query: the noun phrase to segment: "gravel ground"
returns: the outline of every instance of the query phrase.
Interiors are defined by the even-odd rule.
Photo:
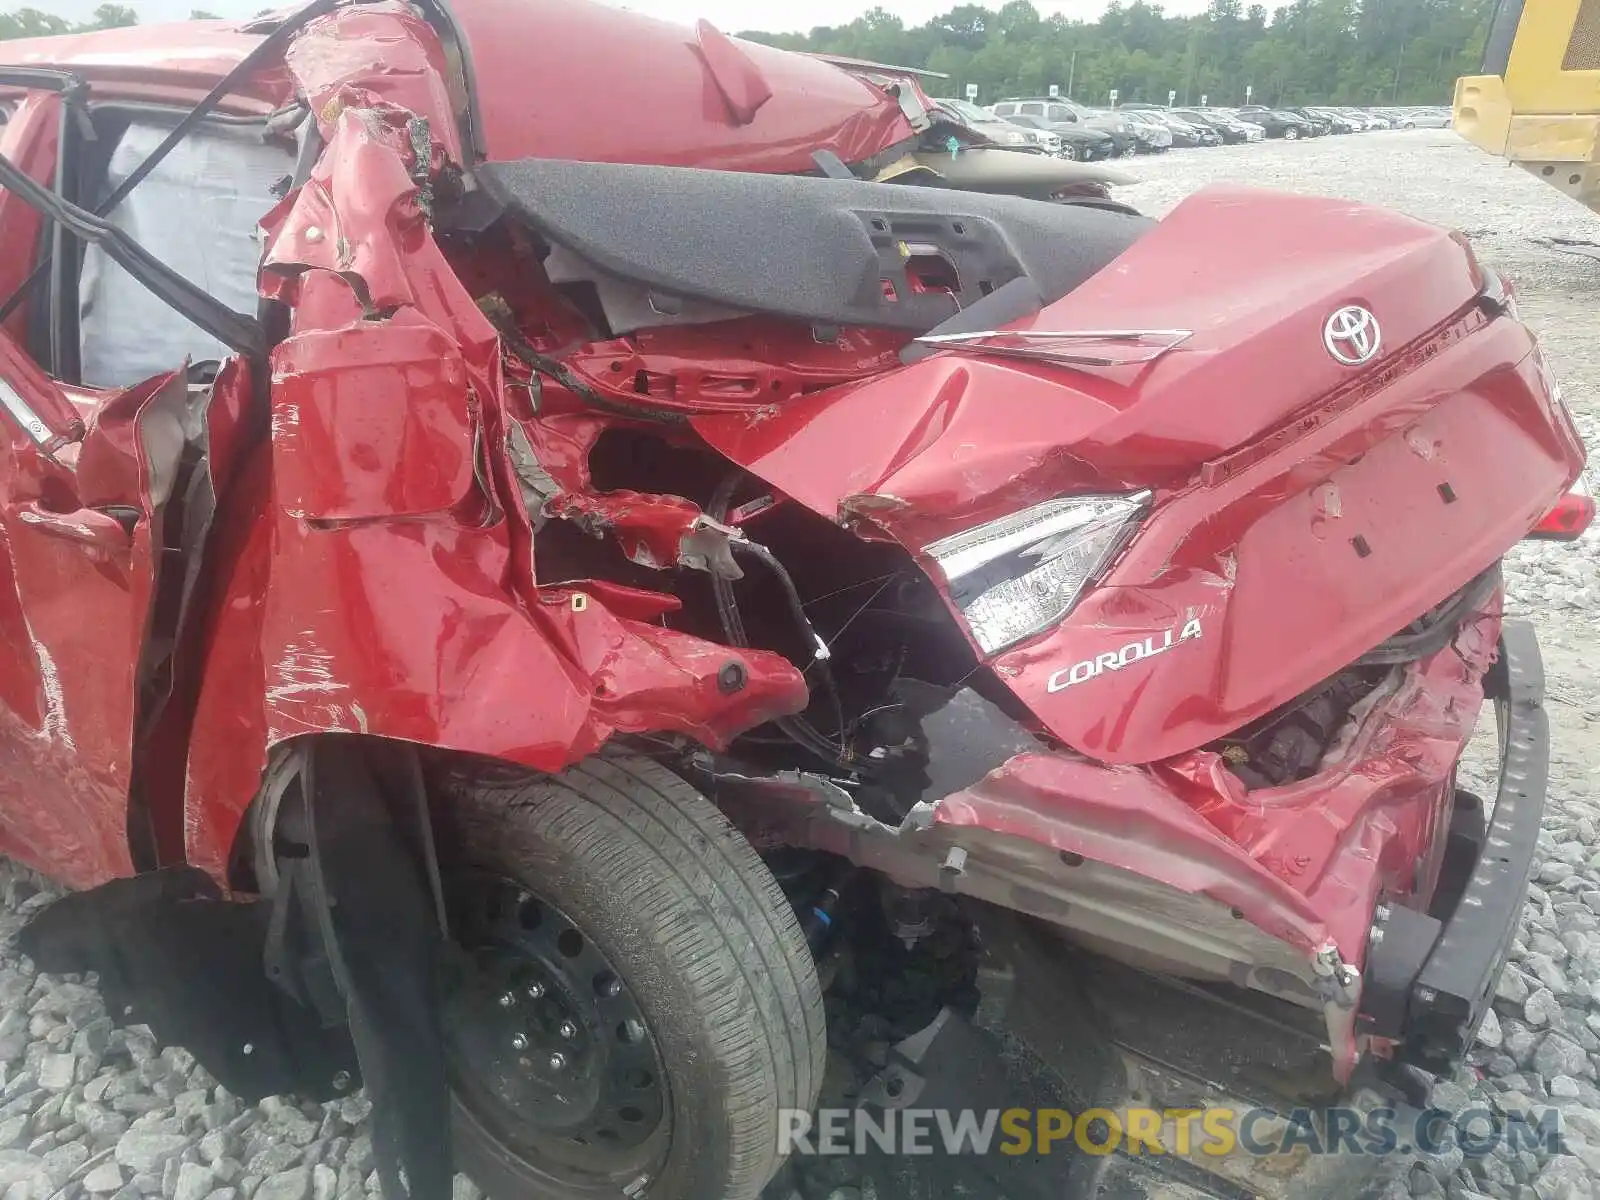
[[[366,1121],[370,1108],[359,1094],[323,1107],[276,1100],[247,1108],[225,1092],[182,1049],[158,1047],[144,1029],[113,1030],[93,989],[78,981],[42,978],[10,948],[11,935],[53,893],[29,872],[0,865],[0,1200],[139,1200],[354,1200],[377,1191]],[[1552,1101],[1564,1107],[1571,1155],[1543,1159],[1527,1151],[1462,1163],[1458,1155],[1414,1169],[1405,1184],[1416,1197],[1485,1195],[1511,1200],[1579,1200],[1600,1195],[1600,715],[1600,674],[1584,651],[1600,642],[1600,534],[1575,546],[1518,547],[1507,571],[1513,609],[1538,621],[1545,644],[1555,742],[1551,801],[1537,878],[1495,1009],[1463,1077],[1442,1087],[1440,1099],[1457,1106],[1490,1102],[1505,1111]],[[1160,214],[1200,185],[1226,180],[1382,202],[1467,232],[1485,260],[1515,281],[1524,316],[1539,333],[1589,443],[1600,444],[1600,261],[1581,255],[1582,243],[1600,243],[1600,220],[1528,176],[1483,156],[1445,131],[1416,131],[1173,153],[1132,167],[1144,181],[1121,194],[1146,211]],[[458,1179],[456,1200],[475,1200],[476,1188]]]
[[[158,1046],[143,1025],[114,1030],[97,993],[81,981],[41,976],[9,947],[12,937],[28,916],[53,898],[55,892],[26,870],[0,862],[0,1155],[0,1188],[6,1200],[72,1200],[85,1196],[135,1200],[152,1195],[178,1200],[330,1200],[378,1193],[371,1144],[365,1127],[371,1106],[359,1094],[322,1107],[272,1099],[246,1107],[212,1080],[185,1049]],[[476,1191],[466,1184],[456,1200],[476,1200]]]

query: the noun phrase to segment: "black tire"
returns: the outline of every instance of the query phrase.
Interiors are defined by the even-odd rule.
[[[1300,134],[1298,129],[1291,127],[1284,130],[1283,137],[1287,140],[1299,140]]]
[[[448,781],[437,817],[441,873],[485,871],[503,876],[558,909],[604,955],[635,997],[665,1072],[668,1114],[648,1169],[628,1162],[606,1174],[531,1161],[490,1130],[456,1095],[456,1165],[496,1200],[521,1200],[627,1194],[644,1200],[753,1200],[778,1168],[778,1110],[813,1106],[820,1085],[826,1049],[823,1005],[814,963],[785,895],[754,851],[719,811],[684,780],[649,759],[607,753],[551,777],[534,775]]]

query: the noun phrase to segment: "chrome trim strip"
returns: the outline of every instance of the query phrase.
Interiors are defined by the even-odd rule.
[[[39,447],[44,447],[55,441],[56,436],[45,423],[31,408],[17,391],[4,379],[0,377],[0,406],[4,407]]]

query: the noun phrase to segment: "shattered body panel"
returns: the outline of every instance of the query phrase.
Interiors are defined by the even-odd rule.
[[[253,468],[248,529],[220,603],[218,629],[191,748],[186,847],[189,860],[221,874],[272,743],[305,733],[339,731],[401,738],[553,770],[594,753],[613,733],[671,730],[720,746],[739,731],[804,706],[800,673],[775,653],[727,649],[611,612],[603,601],[577,589],[539,589],[532,578],[530,517],[512,490],[498,404],[504,386],[494,330],[446,264],[417,204],[416,113],[327,103],[322,108],[327,148],[309,183],[269,218],[264,270],[273,290],[293,302],[295,328],[273,355],[272,469]],[[732,662],[746,681],[731,694],[718,680]]]
[[[132,763],[134,676],[153,586],[151,527],[164,497],[152,495],[145,468],[140,422],[183,382],[170,375],[122,392],[83,397],[83,440],[71,447],[75,465],[46,459],[31,439],[11,425],[4,468],[9,484],[0,524],[4,531],[0,609],[6,665],[0,669],[7,768],[0,780],[0,850],[81,887],[131,872],[127,819]],[[51,382],[38,374],[34,396],[64,398]],[[130,514],[130,529],[93,506],[115,506]],[[59,512],[56,498],[76,492],[79,503],[73,511]],[[10,380],[36,374],[19,368]]]
[[[1332,946],[1341,962],[1363,966],[1374,908],[1385,897],[1423,907],[1433,893],[1452,798],[1455,765],[1472,733],[1499,633],[1499,601],[1467,621],[1453,644],[1409,668],[1383,693],[1334,756],[1310,780],[1247,792],[1220,754],[1201,749],[1141,768],[1038,754],[1015,757],[985,779],[935,805],[937,824],[1002,832],[1149,878],[1216,903],[1216,924],[1239,919],[1298,950],[1311,965]],[[1339,1078],[1346,1078],[1357,1062],[1352,995],[1328,1013]],[[1282,979],[1244,981],[1271,991],[1283,991]]]
[[[1493,566],[1576,479],[1584,453],[1530,337],[1459,239],[1406,218],[1332,200],[1213,188],[1150,229],[1142,219],[1082,283],[960,346],[900,330],[717,309],[704,294],[668,295],[548,243],[479,185],[483,161],[557,157],[817,176],[847,163],[874,179],[915,140],[908,112],[886,92],[818,61],[583,3],[474,0],[457,16],[391,1],[340,6],[327,2],[282,26],[286,44],[227,101],[234,117],[303,104],[297,171],[262,224],[261,320],[232,314],[269,349],[111,393],[61,388],[3,337],[0,364],[39,427],[11,426],[2,532],[0,848],[80,887],[180,863],[203,870],[223,894],[272,890],[274,763],[326,742],[401,743],[553,773],[626,736],[697,781],[763,850],[814,848],[913,888],[957,893],[1048,920],[1087,946],[1169,974],[1254,989],[1313,1013],[1342,1084],[1367,1050],[1392,1050],[1358,1024],[1375,911],[1388,904],[1425,914],[1434,901],[1456,802],[1454,772],[1503,642]],[[1047,501],[1138,496],[1138,521],[1058,619],[985,654],[934,551],[939,543]],[[0,54],[69,65],[121,100],[190,101],[265,43],[251,27],[203,25],[0,46]],[[971,232],[924,202],[915,241],[868,212],[840,217],[899,272],[843,281],[882,309],[911,290],[996,308],[1012,285],[1003,216],[986,217],[993,255],[962,259],[995,279],[953,279],[936,239]],[[4,131],[7,158],[44,183],[63,102],[29,93]],[[1127,360],[1032,360],[993,350],[1003,340],[1158,336],[1168,343]],[[1329,313],[1359,303],[1383,322],[1385,358],[1357,372],[1323,351]],[[1308,724],[1312,753],[1268,778],[1248,737],[1297,719],[1342,686],[1353,693]],[[1367,656],[1443,609],[1427,649],[1369,664]],[[598,103],[628,119],[558,119],[601,76],[615,83]],[[40,231],[9,192],[0,197],[0,239]],[[0,254],[0,284],[25,276]]]
[[[490,0],[461,7],[460,28],[472,47],[486,156],[497,161],[528,157],[684,165],[729,170],[793,172],[814,170],[813,152],[830,151],[851,164],[910,138],[913,132],[898,104],[878,90],[825,63],[752,43],[731,41],[704,23],[690,36],[678,25],[575,0],[559,0],[540,7],[536,21],[542,69],[532,77],[527,70],[527,44],[509,32],[531,20],[518,0]],[[574,104],[583,106],[580,120],[550,119]],[[649,70],[615,71],[611,63],[650,63]],[[593,81],[603,76],[607,86],[596,94]]]
[[[1152,326],[1196,330],[1183,349],[1147,366],[1071,374],[1013,362],[943,356],[768,412],[695,417],[695,428],[719,451],[826,518],[888,531],[914,552],[954,532],[1063,494],[1157,489],[1154,510],[1126,554],[1057,630],[997,657],[994,670],[1051,732],[1076,750],[1107,762],[1146,763],[1194,749],[1301,695],[1467,582],[1554,503],[1576,476],[1583,454],[1567,415],[1550,401],[1527,330],[1469,308],[1478,288],[1472,263],[1446,233],[1400,216],[1307,197],[1255,197],[1268,259],[1294,265],[1276,279],[1235,255],[1225,231],[1250,193],[1214,188],[1187,201],[1113,265],[1034,318],[1033,329]],[[1350,383],[1330,356],[1317,354],[1320,320],[1354,293],[1384,296],[1385,337],[1406,348],[1384,371]],[[1081,680],[1069,668],[1112,652],[1115,668]],[[1311,227],[1346,236],[1305,248]],[[1172,277],[1206,279],[1205,290],[1169,287]],[[1165,652],[1120,654],[1126,646],[1163,643]],[[1192,619],[1200,636],[1178,641]],[[831,452],[848,437],[850,455]]]

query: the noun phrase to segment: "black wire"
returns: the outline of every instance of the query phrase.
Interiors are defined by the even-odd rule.
[[[485,312],[509,351],[533,370],[555,381],[594,408],[624,418],[668,425],[685,425],[688,419],[685,414],[644,406],[630,406],[603,396],[560,361],[537,351],[503,314]]]
[[[265,338],[257,320],[235,312],[162,262],[119,228],[71,204],[39,184],[0,155],[0,186],[10,191],[65,230],[84,241],[101,245],[108,256],[172,309],[238,353],[257,361],[266,353]]]
[[[802,629],[814,639],[819,652],[826,652],[827,646],[816,634],[805,613],[803,603],[788,571],[766,547],[755,543],[745,541],[732,543],[736,552],[750,554],[766,565],[779,579],[789,599],[791,610]],[[834,676],[826,658],[818,656],[806,671],[815,670],[821,677],[823,687],[833,707],[836,728],[841,739],[845,736],[846,724],[842,699]],[[846,748],[842,742],[837,745],[840,762],[846,755]]]
[[[845,765],[849,757],[846,745],[826,738],[801,716],[774,718],[772,723],[802,747],[830,764]],[[748,648],[750,643],[730,580],[713,573],[711,577],[714,601],[726,637],[736,646]],[[801,629],[812,638],[817,637],[804,611],[804,605],[789,573],[766,547],[746,541],[732,543],[735,550],[752,555],[774,572],[785,591],[791,608]],[[725,522],[734,491],[745,473],[737,469],[729,473],[717,486],[707,506],[707,514],[719,522]],[[844,737],[845,725],[842,702],[833,675],[824,661],[812,664],[821,667],[824,685],[835,707],[840,737]],[[857,770],[866,764],[854,763]]]

